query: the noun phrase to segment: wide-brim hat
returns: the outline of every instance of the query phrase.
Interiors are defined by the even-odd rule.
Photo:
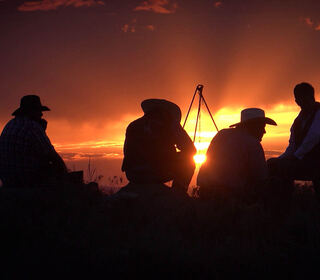
[[[20,107],[13,112],[12,115],[14,116],[18,115],[22,113],[26,113],[44,111],[50,111],[50,109],[46,106],[44,106],[41,104],[40,97],[36,95],[25,95],[27,96],[23,96],[20,101]]]
[[[141,107],[142,109],[145,114],[152,112],[164,112],[168,113],[171,117],[173,121],[180,123],[181,119],[181,111],[179,107],[179,106],[174,103],[164,99],[147,99],[143,101],[142,100]]]
[[[277,125],[277,124],[273,119],[266,117],[265,116],[265,111],[259,108],[248,108],[241,111],[241,121],[238,123],[230,125],[230,127],[235,127],[244,124],[255,122],[259,122],[271,125]]]

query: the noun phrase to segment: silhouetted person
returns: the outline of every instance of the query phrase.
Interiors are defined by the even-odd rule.
[[[281,177],[288,180],[292,183],[294,179],[301,180],[312,180],[316,178],[320,178],[319,174],[320,162],[320,103],[315,101],[314,92],[314,88],[309,84],[304,82],[296,85],[294,89],[294,95],[297,105],[302,109],[294,121],[291,127],[291,133],[289,141],[289,144],[284,153],[277,158],[268,159],[268,165],[271,175]]]
[[[48,107],[42,105],[38,96],[34,95],[27,95],[21,98],[20,107],[11,114],[15,117],[9,121],[4,128],[0,137],[0,175],[5,187],[35,187],[44,182],[49,178],[56,178],[64,176],[67,170],[63,160],[55,150],[45,132],[47,124],[46,120],[42,119],[43,111],[50,111]]]
[[[197,183],[200,187],[200,197],[205,198],[214,198],[215,196],[236,197],[241,199],[259,192],[259,184],[264,182],[267,178],[267,167],[264,152],[260,143],[265,132],[265,124],[276,125],[275,121],[266,117],[263,109],[253,108],[248,108],[241,111],[241,122],[230,126],[235,128],[224,129],[218,132],[211,142],[206,154],[207,158],[205,163],[201,167],[197,179]]]
[[[172,188],[176,190],[186,192],[194,171],[195,165],[193,159],[193,155],[197,152],[192,141],[180,124],[181,116],[180,108],[175,104],[166,100],[158,99],[147,99],[140,104],[144,112],[144,116],[130,123],[126,131],[126,136],[124,146],[124,157],[122,169],[125,173],[130,183],[143,184],[164,183],[173,180]],[[179,152],[175,149],[178,148]]]

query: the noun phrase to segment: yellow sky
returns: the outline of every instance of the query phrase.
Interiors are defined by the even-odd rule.
[[[61,143],[53,141],[57,150],[64,155],[65,159],[69,160],[82,158],[90,156],[102,158],[122,158],[122,148],[124,141],[126,127],[132,121],[141,116],[131,116],[131,115],[110,125],[102,126],[96,140],[92,140],[93,134],[98,130],[88,124],[84,126],[79,130],[78,135],[70,135],[65,138],[69,141]],[[265,150],[282,152],[285,148],[288,142],[290,127],[299,110],[298,106],[283,104],[278,104],[265,111],[266,115],[276,121],[279,126],[266,126],[266,133],[263,139],[262,144]],[[199,127],[200,131],[197,132],[195,144],[199,155],[205,154],[211,140],[217,132],[208,113],[205,108],[202,108],[201,113]],[[213,114],[214,119],[219,129],[227,128],[230,125],[240,121],[240,113],[243,108],[225,107]],[[195,124],[197,110],[193,109],[191,112],[185,127],[186,130],[193,140]],[[72,138],[77,139],[82,135],[91,135],[91,140],[79,142],[72,141]],[[52,124],[54,131],[57,123]],[[183,116],[181,124],[185,120]],[[115,133],[111,133],[113,128]]]

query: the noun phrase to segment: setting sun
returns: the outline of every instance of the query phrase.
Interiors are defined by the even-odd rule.
[[[298,112],[296,106],[288,104],[277,104],[267,110],[268,117],[269,116],[277,121],[278,125],[274,127],[268,126],[267,128],[267,132],[264,136],[262,144],[268,150],[274,151],[283,149],[288,138],[288,131],[290,130],[290,126]],[[206,159],[206,153],[211,141],[217,132],[209,116],[206,112],[203,112],[197,130],[194,144],[197,150],[197,153],[194,157],[194,161],[199,167]],[[215,113],[214,117],[220,129],[227,128],[232,124],[240,121],[240,113],[243,108],[232,108],[224,107]],[[194,139],[194,134],[196,115],[197,111],[195,109],[190,112],[190,121],[187,122],[185,128],[191,138]]]
[[[196,164],[200,164],[200,165],[206,161],[206,155],[202,154],[197,154],[193,157]]]

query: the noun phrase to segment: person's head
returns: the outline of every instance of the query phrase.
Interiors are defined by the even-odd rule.
[[[169,101],[162,99],[145,99],[141,104],[142,109],[145,114],[153,118],[156,118],[161,120],[166,124],[174,123],[178,123],[179,124],[181,120],[181,111],[178,105]]]
[[[237,127],[239,127],[246,131],[255,138],[259,141],[261,142],[264,135],[266,133],[265,128],[266,125],[265,122],[259,121],[251,121],[253,122],[249,122],[241,124]]]
[[[20,103],[20,107],[13,112],[12,115],[15,116],[26,116],[33,120],[40,121],[42,116],[43,116],[43,111],[49,111],[51,110],[47,107],[42,105],[40,99],[40,97],[36,95],[26,95],[21,98]]]
[[[301,107],[302,110],[308,109],[313,107],[315,103],[314,90],[314,88],[309,83],[303,82],[304,83],[297,84],[294,89],[294,95],[296,104]]]
[[[259,108],[248,108],[241,111],[241,121],[238,123],[232,125],[229,127],[237,127],[242,129],[246,131],[255,138],[260,141],[262,140],[264,134],[266,133],[265,128],[266,124],[275,125],[277,125],[275,121],[267,117],[265,117],[265,111]]]

